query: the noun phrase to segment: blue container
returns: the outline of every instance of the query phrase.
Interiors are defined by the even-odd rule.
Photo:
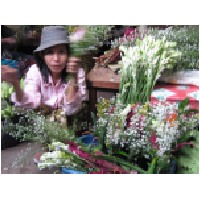
[[[169,174],[175,174],[176,173],[177,163],[175,159],[172,159],[170,162],[169,170]]]
[[[85,172],[79,171],[71,169],[72,168],[67,168],[63,167],[61,170],[61,173],[64,174],[88,174]]]
[[[94,146],[98,146],[98,137],[97,139],[94,135],[90,134],[86,134],[88,135],[85,135],[79,138],[80,141],[88,146],[92,144]]]
[[[17,68],[18,66],[18,62],[15,60],[5,59],[1,59],[1,65],[8,65],[13,68]]]

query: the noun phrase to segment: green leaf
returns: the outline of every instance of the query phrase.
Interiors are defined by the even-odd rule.
[[[149,168],[148,170],[148,174],[154,174],[156,169],[157,158],[153,158]]]
[[[127,156],[129,155],[125,152],[123,151],[119,151],[114,154],[118,155]]]
[[[195,141],[193,142],[194,146],[195,147],[191,147],[187,145],[181,148],[181,149],[177,157],[177,162],[178,168],[177,173],[180,174],[198,174],[199,172],[199,136],[197,136]]]
[[[122,167],[128,170],[135,170],[140,173],[142,174],[146,174],[147,172],[140,168],[141,167],[136,166],[129,162],[127,162],[122,159],[118,158],[114,156],[104,155],[98,156],[94,155],[95,158],[106,160],[120,165]]]
[[[178,107],[178,113],[180,114],[184,113],[185,110],[187,105],[188,105],[189,99],[189,97],[187,97],[182,101],[181,101]]]

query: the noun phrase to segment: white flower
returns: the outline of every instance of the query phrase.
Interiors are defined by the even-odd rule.
[[[65,164],[69,164],[70,163],[70,159],[66,159],[64,162]]]
[[[64,147],[66,145],[64,143],[58,142],[53,142],[52,145],[54,147],[61,148],[59,147]]]
[[[60,119],[61,123],[65,123],[66,122],[66,118],[62,117]]]
[[[66,151],[70,150],[69,149],[69,145],[64,145],[66,146],[62,146],[61,148]]]
[[[48,159],[53,159],[62,158],[62,152],[60,151],[55,151],[51,152],[46,152],[41,156],[40,160],[44,161]]]
[[[38,163],[37,166],[39,169],[43,169],[46,168],[46,164],[44,163]]]
[[[131,105],[129,103],[126,108],[119,114],[123,115],[127,115],[131,110]]]
[[[54,121],[54,117],[53,116],[49,118],[49,121],[52,122]]]

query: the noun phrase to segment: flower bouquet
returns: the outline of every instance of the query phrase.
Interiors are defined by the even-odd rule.
[[[148,101],[152,92],[154,86],[155,86],[156,82],[160,76],[162,71],[166,68],[172,68],[177,62],[179,58],[180,60],[181,54],[179,51],[174,50],[176,43],[172,42],[168,42],[164,36],[163,39],[155,39],[152,35],[147,35],[142,39],[135,39],[135,45],[129,46],[121,44],[119,48],[123,52],[122,59],[122,64],[123,66],[121,70],[121,76],[119,93],[121,94],[121,100],[123,104],[134,104],[138,102],[144,103]]]
[[[198,85],[199,85],[199,30],[199,26],[193,25],[189,25],[185,26],[171,26],[167,28],[164,30],[152,29],[148,29],[147,32],[152,35],[154,35],[157,39],[161,39],[165,36],[168,41],[172,42],[176,42],[176,46],[175,49],[179,51],[182,55],[180,60],[176,64],[173,68],[167,69],[164,70],[159,79],[160,82],[175,84]]]
[[[79,26],[72,28],[69,29],[70,35],[69,37],[70,39],[71,54],[76,57],[80,58],[82,62],[83,68],[86,69],[86,72],[89,72],[91,68],[93,68],[95,62],[94,61],[93,57],[96,57],[98,50],[99,47],[103,46],[103,42],[109,38],[108,33],[112,26],[106,26],[102,25],[98,26],[90,25],[92,26],[86,25],[84,26]]]
[[[52,117],[43,115],[41,112],[35,112],[32,110],[27,110],[16,108],[16,112],[19,116],[19,123],[14,123],[10,120],[7,120],[4,128],[6,126],[12,136],[18,138],[22,141],[34,143],[39,144],[40,148],[39,149],[33,148],[32,153],[35,152],[34,161],[40,170],[47,169],[52,169],[53,171],[57,171],[64,172],[68,169],[72,170],[77,173],[144,173],[144,170],[132,165],[128,162],[113,157],[105,154],[101,151],[100,146],[100,142],[97,137],[87,143],[84,136],[80,137],[75,137],[75,131],[66,126],[67,125],[60,120],[62,117],[62,113],[53,113]],[[20,155],[14,163],[18,163],[14,165],[24,165],[24,157],[25,155]],[[96,139],[99,142],[95,142]]]
[[[110,101],[100,98],[97,105],[98,111],[98,118],[96,122],[95,135],[103,139],[105,145],[103,151],[110,155],[123,158],[125,160],[143,169],[148,173],[198,173],[198,158],[197,154],[198,150],[198,130],[196,130],[198,123],[198,111],[190,110],[188,103],[188,99],[186,99],[179,104],[166,102],[159,102],[158,104],[147,102],[144,104],[138,103],[134,105],[127,104],[127,106],[121,103],[119,99],[113,97]],[[186,163],[183,163],[185,149],[189,148],[192,153],[196,157],[190,166]],[[189,154],[185,154],[188,161],[190,160]]]
[[[161,39],[166,36],[166,40],[170,42],[176,42],[176,50],[178,50],[182,54],[181,58],[178,63],[174,66],[173,70],[181,70],[186,69],[184,70],[193,69],[199,69],[199,26],[195,25],[187,25],[183,26],[171,26],[163,30],[155,29],[148,29],[147,32],[149,35],[153,35],[156,39]]]
[[[198,124],[198,111],[191,110],[188,105],[188,98],[178,105],[178,103],[173,104],[163,101],[161,101],[156,104],[149,102],[152,91],[163,70],[167,68],[174,68],[180,60],[182,53],[176,49],[176,42],[169,41],[165,36],[161,39],[154,36],[146,34],[143,38],[135,36],[130,41],[125,38],[116,44],[122,52],[122,64],[119,94],[114,98],[109,101],[100,98],[97,105],[98,115],[96,122],[95,134],[99,137],[102,144],[102,151],[110,155],[120,157],[135,165],[137,165],[146,171],[146,173],[172,173],[176,172],[176,165],[179,159],[174,155],[177,155],[177,145],[182,147],[192,144],[189,142],[194,136],[194,143],[198,142],[196,137]],[[198,172],[197,162],[194,162],[196,173]],[[198,149],[195,145],[194,156]]]

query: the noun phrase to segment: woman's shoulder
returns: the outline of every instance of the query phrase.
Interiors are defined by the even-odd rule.
[[[38,64],[32,64],[29,69],[30,70],[35,71],[39,71],[39,69],[37,65]]]
[[[37,64],[32,64],[34,65],[31,65],[26,75],[27,78],[30,79],[41,79],[41,73],[38,67],[37,68]]]
[[[37,68],[37,64],[32,64],[34,65],[31,65],[28,71],[28,73],[40,74],[40,71],[38,67]]]

